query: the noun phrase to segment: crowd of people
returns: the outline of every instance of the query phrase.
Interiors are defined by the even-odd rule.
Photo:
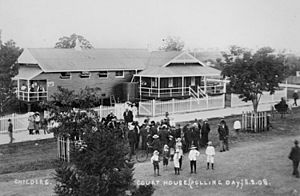
[[[207,169],[214,169],[214,163],[215,149],[209,139],[209,134],[211,130],[208,119],[196,119],[192,122],[189,122],[183,125],[172,123],[168,112],[166,112],[164,118],[158,122],[152,121],[148,118],[145,119],[141,125],[136,121],[134,121],[132,111],[126,109],[123,115],[123,125],[118,121],[116,116],[112,112],[102,119],[103,124],[109,127],[119,130],[120,136],[128,141],[128,144],[130,149],[129,158],[132,159],[139,149],[144,150],[150,149],[154,153],[150,161],[153,163],[155,175],[159,175],[159,162],[162,158],[163,166],[167,167],[170,160],[174,165],[175,174],[179,175],[180,171],[182,168],[182,161],[184,153],[189,153],[189,157],[191,169],[191,173],[196,173],[196,164],[197,156],[199,156],[199,148],[206,148],[207,162]],[[229,149],[228,141],[229,135],[229,129],[223,117],[218,125],[218,129],[220,144],[220,152],[228,151]]]
[[[46,118],[41,118],[39,113],[37,112],[33,113],[28,117],[28,127],[29,135],[40,134],[40,130],[41,128],[44,132],[44,134],[47,134],[48,132],[48,123]]]

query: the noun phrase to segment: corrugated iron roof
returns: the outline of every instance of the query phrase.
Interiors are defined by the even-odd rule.
[[[140,70],[145,68],[145,63],[149,57],[149,52],[145,49],[88,49],[79,51],[74,49],[67,49],[45,48],[30,48],[28,50],[33,57],[38,63],[41,68],[46,72],[78,71],[85,71],[108,70],[124,70],[129,69],[133,70],[136,69]],[[23,63],[20,60],[19,63]],[[21,57],[18,59],[22,59]]]
[[[29,80],[33,78],[43,72],[42,71],[38,66],[20,66],[18,75],[17,75],[12,79],[15,80],[21,79],[28,80]]]

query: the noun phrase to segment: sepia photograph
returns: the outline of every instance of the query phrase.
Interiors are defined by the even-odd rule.
[[[300,196],[299,164],[300,160],[300,1],[296,0],[112,0],[0,0],[0,196]]]

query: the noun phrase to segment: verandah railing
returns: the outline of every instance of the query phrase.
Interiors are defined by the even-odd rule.
[[[223,95],[218,96],[205,98],[198,98],[200,99],[191,98],[183,100],[177,100],[173,99],[170,101],[161,101],[155,100],[143,102],[139,102],[139,115],[152,116],[157,116],[164,115],[166,111],[167,112],[171,114],[178,113],[190,112],[207,110],[212,109],[224,108],[224,95]]]

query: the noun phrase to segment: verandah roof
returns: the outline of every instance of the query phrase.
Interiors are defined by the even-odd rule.
[[[17,75],[12,79],[15,80],[22,79],[26,80],[30,80],[37,76],[41,73],[42,73],[42,70],[40,68],[36,67],[20,66],[18,75]]]
[[[220,76],[220,71],[216,69],[209,67],[198,66],[196,65],[184,64],[186,65],[180,65],[164,67],[154,67],[148,68],[140,73],[135,75],[135,76],[152,77],[169,77],[167,78],[174,77],[179,77],[198,76]]]

